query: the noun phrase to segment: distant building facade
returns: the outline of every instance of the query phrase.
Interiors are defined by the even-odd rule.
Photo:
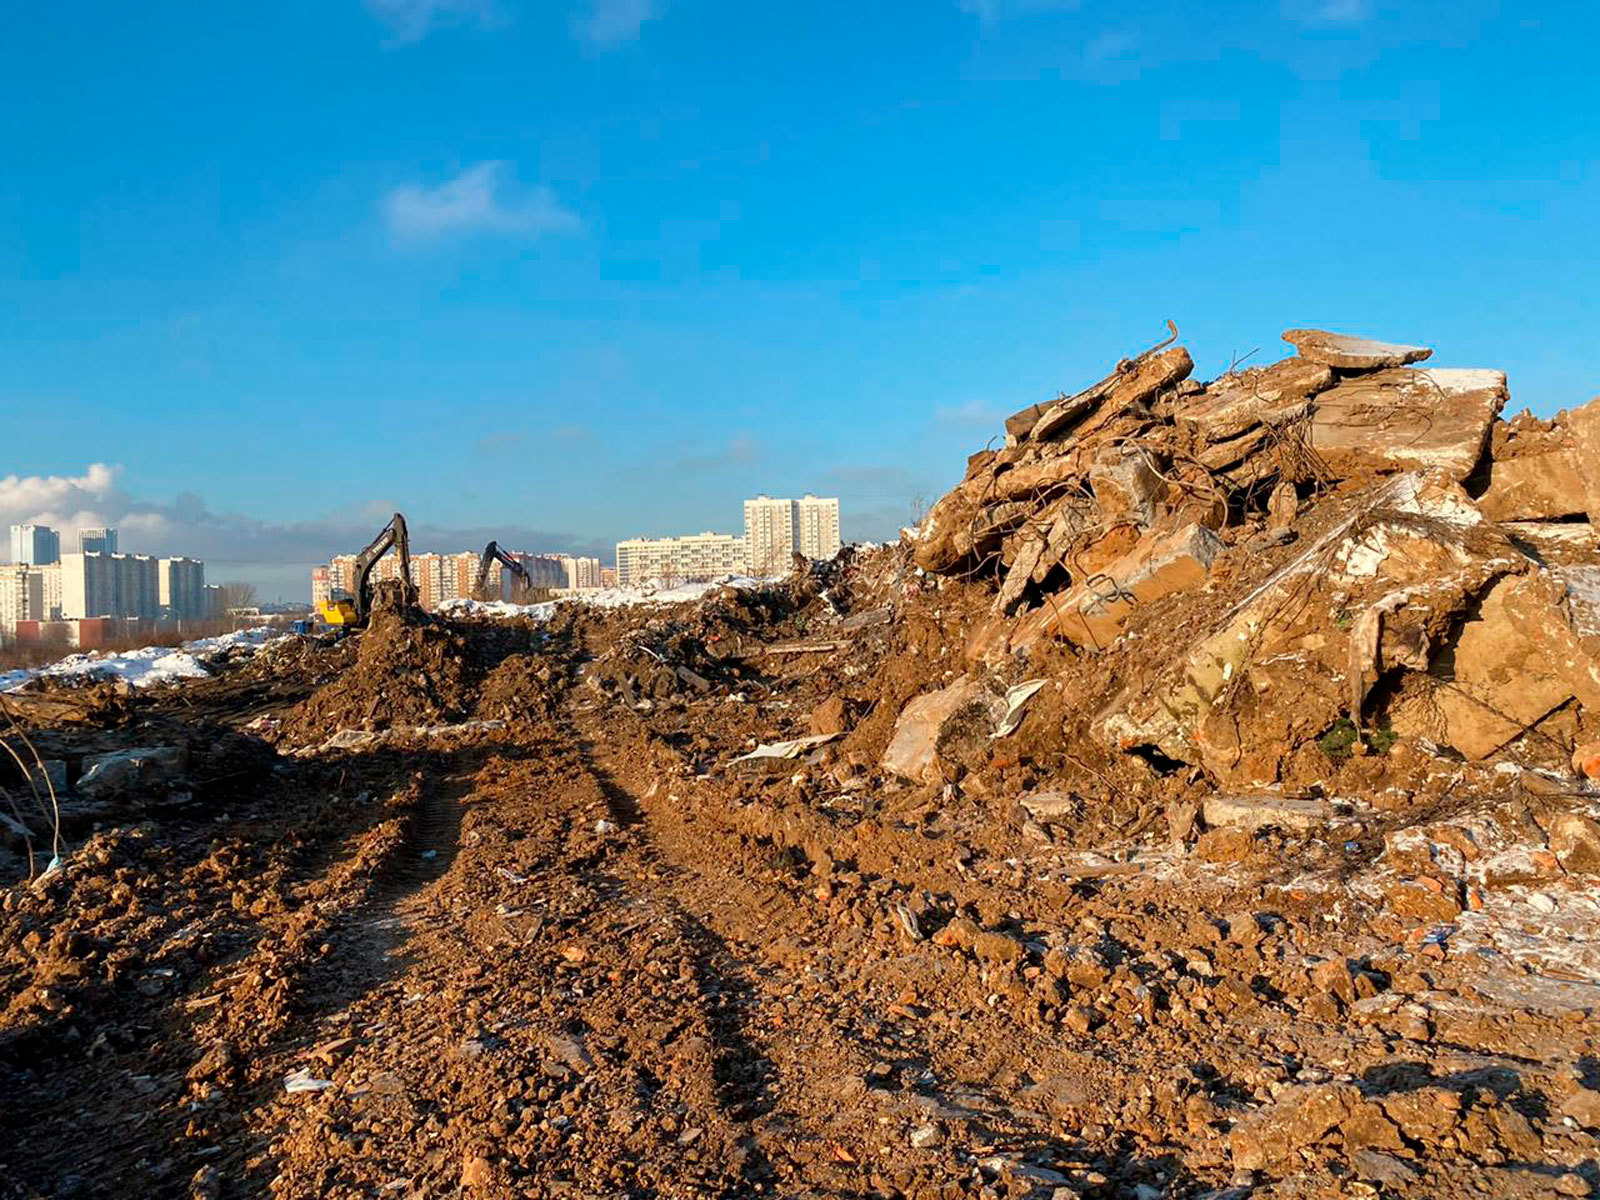
[[[775,576],[789,573],[795,552],[811,559],[831,559],[841,548],[838,498],[821,498],[808,493],[798,500],[762,496],[744,502],[744,522],[749,570],[756,576]]]
[[[160,585],[158,560],[148,555],[126,555],[115,553],[88,552],[63,554],[60,566],[62,615],[66,620],[93,617],[126,617],[153,620],[160,616]]]
[[[157,566],[158,603],[162,616],[179,620],[197,620],[209,616],[205,593],[204,562],[185,557],[159,558]]]
[[[23,562],[0,565],[0,635],[8,639],[15,636],[19,623],[44,619],[43,576]]]
[[[330,602],[332,593],[330,568],[325,565],[312,567],[311,576],[311,601],[313,612],[319,611]]]
[[[683,537],[627,540],[616,544],[617,584],[622,587],[638,586],[652,580],[659,580],[668,584],[715,579],[728,575],[745,573],[748,569],[745,552],[745,539],[736,535],[707,532]]]
[[[58,532],[47,526],[32,524],[14,524],[10,527],[9,548],[12,563],[34,566],[50,565],[60,562],[60,537]]]
[[[118,529],[107,527],[80,528],[78,536],[78,549],[81,554],[95,553],[106,554],[114,554],[118,552]]]
[[[599,558],[562,555],[561,560],[565,575],[564,587],[577,590],[597,589],[603,586],[601,579],[602,568]]]
[[[795,501],[762,496],[744,501],[744,536],[748,569],[754,576],[770,576],[787,574],[792,564],[792,556],[796,548]]]
[[[796,536],[796,547],[799,553],[810,559],[823,560],[834,558],[841,548],[839,499],[835,498],[820,498],[808,493],[795,502]]]

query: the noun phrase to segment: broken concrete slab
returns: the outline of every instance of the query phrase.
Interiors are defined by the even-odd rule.
[[[1463,625],[1457,642],[1441,666],[1450,679],[1434,699],[1444,718],[1448,743],[1470,759],[1481,759],[1497,751],[1574,698],[1589,709],[1600,705],[1600,664],[1585,648],[1564,600],[1567,592],[1560,580],[1544,572],[1503,578],[1484,597],[1477,613]]]
[[[1106,448],[1096,457],[1088,472],[1088,481],[1106,523],[1127,523],[1145,527],[1153,524],[1166,491],[1166,483],[1152,455],[1142,446],[1126,443]]]
[[[1233,828],[1252,832],[1258,829],[1273,827],[1292,832],[1309,833],[1327,824],[1335,815],[1332,806],[1326,801],[1309,798],[1300,798],[1271,794],[1221,795],[1208,796],[1203,802],[1202,814],[1207,824],[1215,828]]]
[[[1520,550],[1534,560],[1550,566],[1562,566],[1590,561],[1600,548],[1600,532],[1587,522],[1553,521],[1502,522],[1502,529]]]
[[[1175,666],[1174,674],[1118,697],[1096,720],[1100,737],[1122,750],[1151,745],[1175,760],[1203,763],[1226,788],[1272,785],[1288,748],[1320,735],[1349,711],[1373,673],[1426,659],[1447,635],[1454,619],[1494,578],[1527,568],[1527,560],[1478,510],[1446,472],[1407,473],[1379,485],[1316,541],[1234,606]],[[1379,620],[1362,622],[1367,610],[1376,608]]]
[[[1130,552],[1112,562],[1099,573],[1052,599],[1022,621],[1012,640],[1013,648],[1030,646],[1046,636],[1058,636],[1088,648],[1103,648],[1118,638],[1137,607],[1201,584],[1225,546],[1215,533],[1201,525],[1191,524],[1171,533],[1146,535]]]
[[[941,778],[940,758],[987,742],[1007,710],[1006,701],[978,680],[962,679],[944,688],[918,696],[906,704],[898,717],[891,740],[882,758],[882,766],[891,773],[915,782],[934,782]]]
[[[1146,404],[1162,390],[1186,378],[1193,371],[1193,361],[1185,347],[1175,346],[1135,363],[1127,372],[1118,376],[1102,394],[1091,398],[1114,412],[1131,406]],[[1073,433],[1075,426],[1097,405],[1084,402],[1094,389],[1059,401],[1044,413],[1028,434],[1035,441],[1046,441]]]
[[[1017,801],[1033,819],[1043,821],[1060,820],[1080,814],[1084,807],[1082,798],[1070,791],[1048,790],[1026,794]]]
[[[1498,521],[1538,521],[1587,513],[1587,487],[1576,450],[1563,447],[1491,462],[1489,487],[1477,500],[1486,518]]]
[[[1309,399],[1333,386],[1335,374],[1328,366],[1291,357],[1265,367],[1236,372],[1216,380],[1203,392],[1185,401],[1174,416],[1178,429],[1197,443],[1227,442],[1264,423],[1276,424],[1305,415]]]
[[[1348,379],[1317,397],[1305,438],[1321,469],[1335,478],[1408,470],[1444,469],[1457,482],[1471,474],[1481,459],[1491,424],[1509,397],[1504,373],[1491,370],[1426,369],[1396,368]]]
[[[1551,818],[1547,832],[1548,844],[1564,870],[1574,874],[1600,875],[1600,821],[1581,813],[1569,812],[1558,814]]]
[[[92,799],[140,788],[147,788],[176,780],[188,766],[188,752],[186,744],[134,748],[84,757],[84,771],[78,780],[77,791]]]
[[[1364,371],[1398,367],[1428,359],[1433,353],[1431,348],[1383,342],[1359,336],[1314,329],[1289,329],[1282,334],[1283,340],[1295,346],[1299,356],[1312,362],[1343,370]]]
[[[1591,523],[1600,526],[1600,398],[1570,413],[1565,414],[1561,423],[1568,433],[1584,483],[1586,509]]]

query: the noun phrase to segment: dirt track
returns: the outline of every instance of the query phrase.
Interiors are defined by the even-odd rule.
[[[329,686],[363,712],[383,701],[412,718],[440,715],[456,732],[392,735],[345,749],[278,758],[207,793],[204,811],[95,834],[62,877],[5,894],[0,1093],[10,1138],[0,1150],[0,1196],[745,1196],[1062,1196],[1583,1195],[1595,1179],[1595,1141],[1564,1108],[1598,1084],[1591,1010],[1571,1000],[1494,1005],[1470,985],[1490,968],[1416,944],[1380,950],[1346,898],[1306,885],[1305,857],[1281,861],[1094,855],[1022,835],[1004,799],[953,806],[947,790],[816,789],[815,767],[751,775],[719,765],[851,677],[914,693],[931,668],[907,669],[906,649],[944,618],[930,612],[825,661],[729,676],[712,695],[618,702],[649,679],[607,675],[645,617],[574,617],[538,634],[465,626],[370,632],[359,661],[263,685],[240,676],[153,703],[152,728],[176,705],[220,743],[265,710],[308,730]],[[806,598],[739,614],[749,636],[784,644],[824,623]],[[426,687],[393,665],[448,639],[469,665]],[[1251,1123],[1288,1105],[1259,1169],[1249,1168]],[[759,686],[760,706],[730,692]]]

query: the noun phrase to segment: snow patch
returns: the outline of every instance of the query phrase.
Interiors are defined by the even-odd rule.
[[[87,682],[91,680],[122,679],[134,687],[145,687],[184,680],[210,677],[205,661],[224,653],[246,651],[252,654],[273,640],[285,636],[281,631],[268,628],[253,628],[184,643],[181,647],[149,647],[123,652],[85,652],[74,654],[46,667],[0,672],[0,691],[11,691],[36,678],[57,678]]]
[[[448,601],[440,605],[438,611],[454,617],[525,618],[540,622],[550,618],[559,604],[577,604],[600,608],[620,608],[641,605],[665,605],[697,601],[725,586],[743,590],[770,585],[776,580],[742,576],[727,576],[719,579],[669,586],[653,583],[634,588],[614,588],[590,591],[536,604],[520,605],[502,601],[484,602],[462,598]]]

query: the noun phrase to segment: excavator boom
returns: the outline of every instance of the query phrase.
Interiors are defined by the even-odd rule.
[[[500,600],[497,588],[491,596],[489,584],[490,572],[496,561],[510,571],[513,577],[512,594],[514,603],[526,603],[541,597],[525,567],[514,557],[500,549],[496,541],[491,540],[486,546],[482,554],[474,594],[475,598],[481,600]]]
[[[337,626],[364,626],[370,615],[372,594],[371,575],[379,559],[392,548],[399,558],[399,576],[409,593],[412,589],[408,530],[403,514],[395,513],[390,521],[357,557],[353,570],[352,595],[334,600],[323,606],[321,614],[328,623]]]

